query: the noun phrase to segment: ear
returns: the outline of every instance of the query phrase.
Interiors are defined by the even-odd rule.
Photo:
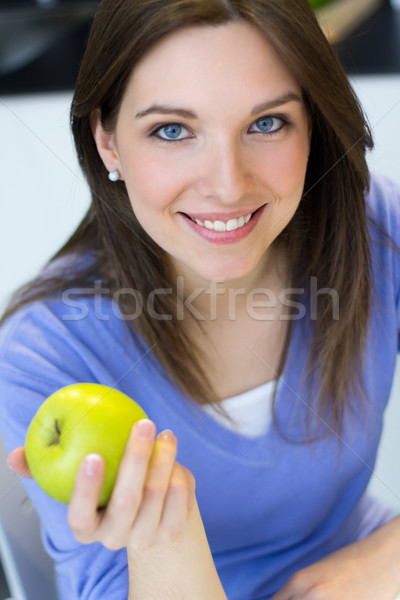
[[[104,130],[101,122],[100,108],[96,108],[90,115],[90,124],[92,132],[97,148],[99,154],[107,170],[110,172],[117,170],[122,180],[123,178],[120,162],[114,139],[116,134],[107,132]]]

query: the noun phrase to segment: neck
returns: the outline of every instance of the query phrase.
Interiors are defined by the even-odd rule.
[[[177,277],[178,293],[185,302],[185,307],[190,310],[194,317],[203,322],[218,321],[236,318],[237,315],[243,314],[247,311],[249,301],[257,302],[257,299],[254,294],[254,290],[267,290],[271,298],[276,297],[277,291],[283,287],[286,280],[286,270],[283,252],[279,252],[272,246],[253,271],[241,278],[229,281],[222,278],[214,281],[208,281],[203,279],[184,266],[176,273]]]

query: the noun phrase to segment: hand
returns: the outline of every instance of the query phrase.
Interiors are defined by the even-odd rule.
[[[97,510],[98,497],[103,478],[104,464],[102,458],[97,455],[86,457],[78,471],[75,489],[69,507],[68,522],[76,538],[83,543],[98,541],[111,550],[116,550],[126,546],[134,550],[143,551],[155,545],[172,543],[182,533],[194,502],[194,479],[191,473],[175,461],[177,442],[171,431],[161,432],[154,442],[155,426],[150,420],[142,420],[134,425],[123,456],[112,495],[106,508],[101,511]]]
[[[158,597],[170,597],[177,600],[188,598],[192,600],[228,600],[216,571],[194,492],[195,484],[193,475],[175,461],[177,439],[169,432],[161,432],[154,443],[155,427],[151,421],[146,420],[150,428],[147,436],[139,435],[140,422],[134,425],[121,463],[112,495],[106,509],[97,510],[97,501],[102,482],[104,467],[103,459],[97,455],[90,455],[85,458],[78,471],[75,488],[69,507],[68,522],[76,538],[83,543],[99,541],[112,550],[127,547],[130,587],[129,600],[148,600]],[[9,455],[9,463],[21,476],[30,477],[23,447],[19,447]]]
[[[352,544],[295,573],[281,590],[270,599],[275,600],[378,600],[395,600],[397,594],[400,590],[400,577],[399,573],[400,547],[398,540],[400,521],[396,519],[385,525],[363,540]]]
[[[139,422],[134,425],[123,456],[112,495],[106,508],[102,510],[97,509],[98,497],[102,483],[104,471],[104,462],[101,456],[96,454],[85,457],[78,471],[73,495],[70,502],[68,513],[68,523],[77,540],[85,544],[97,541],[113,551],[126,546],[134,550],[142,551],[159,544],[170,544],[179,538],[195,504],[195,483],[193,474],[175,461],[177,441],[174,435],[170,431],[161,432],[154,441],[155,425],[147,419]],[[20,447],[10,453],[8,463],[20,476],[31,477],[25,457],[24,448]]]

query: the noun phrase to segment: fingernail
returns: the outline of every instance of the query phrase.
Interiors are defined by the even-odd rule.
[[[99,472],[99,469],[101,464],[101,460],[102,460],[100,456],[96,454],[90,454],[85,457],[85,474],[90,477],[94,476],[95,475]]]
[[[137,429],[139,437],[146,439],[150,438],[153,434],[153,425],[151,421],[147,419],[141,419],[137,424]]]
[[[159,434],[159,438],[165,440],[174,441],[175,439],[175,437],[172,431],[168,429],[166,430],[165,430]]]

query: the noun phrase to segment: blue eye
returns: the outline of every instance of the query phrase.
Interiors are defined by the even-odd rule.
[[[249,131],[252,133],[259,133],[257,132],[269,134],[276,133],[284,127],[285,123],[282,118],[274,117],[262,117],[254,122]]]
[[[191,136],[189,130],[184,126],[177,123],[171,123],[160,127],[153,132],[153,135],[162,139],[166,141],[180,141],[186,139]]]
[[[261,131],[265,132],[269,132],[273,129],[274,123],[274,119],[270,117],[266,117],[256,121],[256,125]]]
[[[165,127],[158,131],[164,131],[166,137],[170,139],[178,139],[180,136],[182,132],[182,126],[176,124],[172,124]]]

